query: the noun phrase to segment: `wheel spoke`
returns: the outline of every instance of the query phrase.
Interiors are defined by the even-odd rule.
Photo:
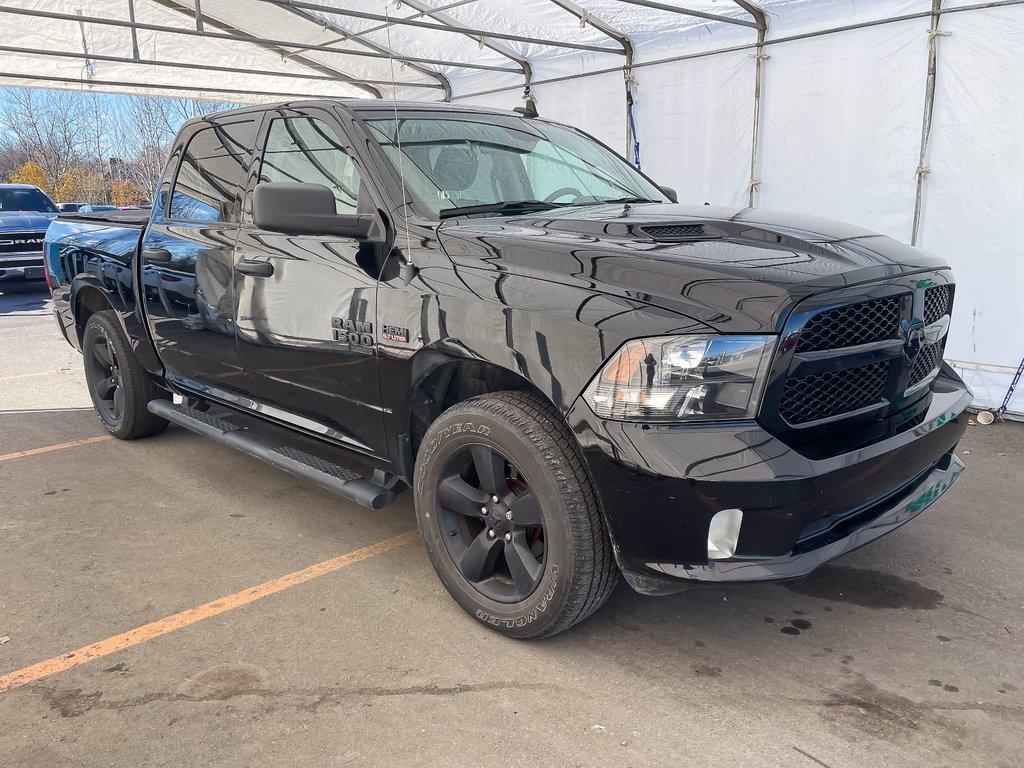
[[[528,490],[515,498],[511,505],[511,509],[516,526],[543,526],[543,516],[536,496],[532,490]]]
[[[505,459],[501,455],[482,445],[473,445],[471,449],[472,458],[482,489],[488,493],[502,497],[506,496],[509,492],[506,478]]]
[[[486,578],[493,576],[496,562],[501,550],[501,546],[504,542],[500,539],[492,539],[488,537],[486,528],[472,542],[461,557],[458,564],[461,572],[470,582],[478,582]]]
[[[109,368],[113,366],[114,362],[112,354],[108,346],[105,341],[97,341],[92,348],[93,354],[97,361],[103,366]]]
[[[114,418],[120,418],[124,411],[124,396],[122,387],[116,387],[113,394]]]
[[[96,382],[94,386],[94,390],[98,399],[102,401],[110,400],[115,390],[115,386],[109,378],[105,378]]]
[[[467,516],[479,517],[481,508],[487,501],[489,497],[485,491],[472,487],[457,475],[453,475],[443,479],[438,488],[438,501],[443,508]]]
[[[517,591],[520,595],[525,596],[532,593],[543,569],[542,564],[536,560],[528,546],[524,531],[514,534],[512,540],[505,543],[504,550],[507,564]]]

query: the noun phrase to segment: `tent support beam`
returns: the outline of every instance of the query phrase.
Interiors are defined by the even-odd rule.
[[[140,56],[140,52],[138,42],[137,30],[134,25],[136,20],[134,0],[127,0],[129,19],[132,24],[131,32],[133,59],[138,62]]]
[[[570,13],[577,18],[584,24],[589,24],[616,42],[621,46],[625,59],[623,70],[625,91],[626,121],[626,157],[630,155],[636,138],[633,134],[630,112],[633,102],[632,87],[633,83],[632,70],[635,51],[630,37],[601,19],[591,14],[571,0],[550,0],[557,6]]]
[[[420,7],[416,4],[402,0],[402,2],[438,20],[447,19],[447,23],[435,24],[424,21],[403,17],[391,17],[384,15],[331,6],[304,0],[260,0],[260,2],[276,6],[301,8],[346,17],[387,23],[391,25],[408,26],[442,32],[453,32],[477,38],[485,38],[537,44],[547,46],[603,53],[620,54],[618,50],[594,45],[523,36],[469,27],[458,22],[453,18],[440,13],[428,6]]]
[[[450,29],[464,35],[510,60],[519,66],[524,80],[524,94],[529,97],[532,81],[532,67],[527,59],[506,45],[475,34],[449,15],[434,9],[419,0],[401,0],[408,6],[437,20]],[[389,23],[395,23],[396,19],[391,19]]]
[[[618,1],[631,5],[669,12],[718,22],[756,28],[756,22],[704,12],[686,8],[670,5],[652,0],[620,0]]]
[[[0,72],[0,80],[24,80],[65,84],[71,87],[56,90],[79,90],[96,86],[109,87],[139,88],[177,92],[189,92],[203,94],[221,94],[226,102],[236,103],[240,95],[259,96],[271,96],[286,99],[300,98],[318,100],[325,99],[323,95],[276,91],[227,89],[213,87],[177,85],[94,79],[62,77],[11,72]]]
[[[370,94],[376,98],[382,98],[383,94],[380,90],[372,86],[361,82],[347,73],[303,56],[294,56],[293,60],[297,63],[310,69],[336,78]],[[236,35],[249,35],[245,31],[232,24],[213,17],[204,15],[201,11],[200,0],[195,0],[196,18],[203,26],[198,30],[203,33],[207,24],[226,33]],[[169,9],[188,14],[188,8],[177,0],[152,0],[158,4]],[[289,52],[280,47],[266,42],[254,42],[256,46],[282,56]]]
[[[932,0],[932,12],[928,35],[928,62],[918,166],[916,173],[916,182],[915,203],[910,245],[917,246],[920,234],[925,183],[930,170],[927,166],[935,96],[937,65],[938,37],[942,35],[939,29],[942,0]]]
[[[196,37],[253,44],[263,43],[302,50],[316,51],[347,56],[381,59],[393,58],[378,52],[334,48],[328,45],[288,41],[271,38],[263,38],[247,34],[235,35],[207,30],[203,33],[186,28],[137,22],[133,25],[130,21],[91,16],[82,16],[81,20],[86,23],[121,28],[129,28],[181,36]],[[407,56],[393,57],[398,61],[477,70],[519,73],[521,70],[508,67]],[[5,14],[64,21],[78,21],[80,17],[75,15],[50,11],[0,5],[0,14]]]
[[[764,52],[768,25],[767,16],[762,10],[747,0],[734,0],[734,2],[751,16],[757,24],[757,41],[755,45],[755,68],[753,118],[751,149],[750,178],[748,190],[748,207],[755,207],[760,184],[759,173],[759,159],[761,124],[761,109],[764,77],[763,68],[767,56]]]
[[[91,53],[87,54],[78,52],[37,49],[0,45],[0,53],[12,53],[22,55],[34,55],[76,59],[90,61],[105,61],[114,63],[137,64],[149,66],[251,75],[336,83],[338,78],[330,75],[318,75],[234,67],[188,63],[124,57]],[[414,88],[441,89],[441,84],[398,82],[397,86]],[[371,85],[393,85],[391,80],[379,79],[365,80],[359,81]],[[324,95],[319,98],[329,98]]]
[[[479,1],[477,0],[453,0],[455,1],[430,9],[435,12],[442,12]],[[357,34],[361,35],[368,35],[379,31],[383,31],[391,26],[390,21],[368,28]],[[426,12],[418,11],[403,18],[412,19],[421,18],[428,15]],[[342,42],[348,39],[347,36],[330,42]]]
[[[288,11],[305,20],[320,26],[324,26],[336,34],[341,35],[343,40],[352,40],[374,51],[387,54],[394,58],[398,58],[398,54],[387,48],[364,38],[361,33],[354,33],[346,30],[331,22],[324,22],[307,12],[298,8],[287,7]],[[418,64],[410,63],[407,66],[414,71],[437,81],[445,94],[445,101],[450,101],[452,96],[452,90],[450,82],[443,74]],[[404,83],[395,83],[397,85],[407,85]]]

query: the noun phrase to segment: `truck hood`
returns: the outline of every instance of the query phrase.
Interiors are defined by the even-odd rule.
[[[0,232],[13,231],[30,231],[34,230],[45,231],[52,220],[56,218],[56,214],[46,214],[28,211],[0,211]]]
[[[945,262],[888,237],[841,222],[804,215],[760,209],[667,204],[617,205],[565,208],[517,217],[463,217],[444,221],[437,230],[441,245],[456,265],[512,273],[630,298],[687,316],[721,332],[780,331],[792,307],[809,295],[881,280],[903,274],[945,268]]]

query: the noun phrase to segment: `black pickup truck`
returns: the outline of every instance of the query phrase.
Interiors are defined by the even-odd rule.
[[[433,104],[333,101],[295,102],[222,113],[186,123],[177,138],[148,221],[135,212],[60,217],[47,232],[46,259],[60,331],[82,352],[92,398],[107,431],[122,439],[153,435],[172,422],[232,446],[376,510],[411,488],[423,541],[439,577],[457,602],[483,624],[515,638],[554,635],[590,615],[609,596],[620,573],[642,594],[665,593],[708,582],[744,582],[797,577],[906,523],[942,495],[964,467],[954,453],[972,395],[941,358],[955,292],[952,274],[942,261],[886,237],[834,221],[755,209],[684,205],[606,147],[577,130],[517,113]],[[370,468],[361,475],[349,468],[354,457]]]

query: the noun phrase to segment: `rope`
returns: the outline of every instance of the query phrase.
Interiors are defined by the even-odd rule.
[[[1008,389],[1001,405],[996,413],[997,418],[1001,418],[1008,408],[1016,387],[1024,373],[1024,359],[1022,359]]]

